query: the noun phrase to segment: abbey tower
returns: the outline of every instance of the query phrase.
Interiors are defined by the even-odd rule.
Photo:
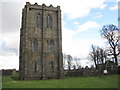
[[[36,4],[38,3],[32,4],[31,5],[28,1],[22,11],[22,24],[20,32],[20,54],[19,67],[20,79],[23,80],[45,79],[58,78],[62,78],[63,76],[63,67],[62,48],[62,40],[61,23],[61,11],[59,6],[55,7],[51,6],[53,5],[47,6],[45,4],[41,5]]]

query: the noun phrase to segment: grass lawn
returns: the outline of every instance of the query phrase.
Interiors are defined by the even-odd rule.
[[[26,81],[14,80],[10,77],[12,76],[3,76],[2,88],[118,88],[118,76],[117,74],[115,75],[110,75],[91,77],[67,77],[64,79],[54,80],[56,79],[52,80],[54,79],[50,80],[52,79],[46,80],[31,80],[27,81],[26,79]]]

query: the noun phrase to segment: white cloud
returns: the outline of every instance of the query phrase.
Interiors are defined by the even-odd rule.
[[[100,18],[104,15],[101,14],[99,14],[95,16],[91,19],[95,19]]]
[[[83,24],[78,26],[79,30],[75,32],[80,32],[88,30],[92,28],[99,28],[100,25],[96,22],[94,21],[87,21],[87,22]]]
[[[14,32],[12,33],[2,33],[2,37],[0,37],[0,39],[2,42],[0,44],[5,43],[4,44],[2,47],[2,48],[6,47],[4,48],[12,48],[19,49],[19,35],[20,37],[19,32]],[[1,46],[2,45],[0,45],[0,46]]]
[[[73,56],[76,56],[82,59],[81,61],[80,59],[80,65],[84,67],[87,65],[89,66],[94,63],[86,63],[89,62],[86,58],[88,55],[91,48],[92,43],[93,44],[98,46],[103,47],[105,46],[104,41],[101,37],[99,37],[96,39],[97,38],[93,39],[88,38],[90,39],[84,39],[84,40],[80,38],[74,39],[73,39],[77,33],[71,30],[69,30],[65,28],[63,30],[63,40],[62,38],[63,42],[63,47],[62,45],[63,49],[63,53],[69,54]]]
[[[62,33],[63,39],[63,52],[69,54],[73,55],[71,56],[76,56],[84,58],[88,55],[90,47],[91,44],[95,44],[100,46],[104,45],[103,41],[100,39],[98,40],[94,39],[82,40],[79,38],[75,40],[72,38],[76,37],[74,36],[79,33],[93,28],[94,30],[94,28],[98,28],[99,26],[100,25],[93,21],[89,21],[83,24],[78,26],[79,29],[77,30],[73,30],[67,29],[63,26],[62,30],[63,34]]]
[[[0,69],[4,69],[2,68],[7,69],[11,69],[15,68],[18,69],[19,67],[19,32],[13,32],[11,33],[2,33],[2,37],[0,34]]]
[[[90,67],[94,65],[93,62],[88,61],[90,60],[85,59],[84,60],[80,60],[80,62],[81,66],[85,68],[86,66]]]
[[[87,0],[74,0],[76,1],[72,0],[67,1],[69,0],[49,0],[51,1],[47,0],[31,0],[29,1],[33,4],[36,2],[41,5],[41,4],[45,3],[48,7],[51,3],[53,6],[57,6],[57,5],[61,6],[61,9],[63,14],[67,14],[70,20],[71,19],[79,18],[85,16],[86,16],[90,13],[91,9],[95,8],[104,9],[106,6],[106,4],[104,4],[105,0],[89,0],[91,1]],[[28,0],[21,0],[21,2],[25,2]],[[5,0],[7,1],[9,0]]]
[[[104,4],[101,4],[99,8],[102,10],[103,9],[108,5]]]
[[[105,4],[102,3],[106,0],[74,0],[53,0],[30,0],[30,3],[34,4],[36,2],[40,5],[44,3],[48,6],[51,4],[54,6],[60,5],[61,7],[62,12],[62,16],[66,14],[69,19],[73,19],[80,18],[86,16],[90,13],[91,9],[96,8],[102,9],[105,8]],[[84,57],[88,54],[89,46],[92,43],[96,41],[92,40],[83,40],[77,39],[79,40],[73,40],[74,35],[75,35],[80,32],[83,31],[93,28],[100,27],[98,26],[100,25],[93,21],[89,21],[83,24],[79,25],[79,23],[75,22],[73,23],[79,26],[77,31],[73,30],[66,29],[63,25],[63,51],[69,54],[76,56]],[[5,6],[5,15],[7,15],[9,14],[9,16],[10,17],[6,18],[7,16],[3,16],[6,17],[1,19],[7,21],[5,22],[8,23],[3,25],[7,28],[5,28],[3,31],[7,30],[6,31],[2,36],[0,34],[0,45],[1,43],[1,41],[4,41],[6,43],[5,46],[7,48],[15,48],[19,50],[19,32],[15,32],[18,31],[20,29],[20,23],[19,23],[21,19],[21,11],[24,6],[24,5],[27,0],[23,0],[19,1],[16,0],[16,2],[21,2],[19,8],[16,7],[18,6],[13,7],[15,6],[11,7],[9,6],[9,8],[6,6],[11,5],[8,3],[9,4]],[[0,55],[0,69],[3,68],[17,68],[18,70],[19,62],[19,56],[12,52],[4,51],[6,50],[1,50],[0,53],[4,52],[2,53],[4,54]],[[6,13],[8,11],[9,11],[11,10],[14,12],[12,13]],[[9,2],[12,0],[6,0],[3,2]],[[16,24],[19,24],[19,25],[16,26]],[[0,47],[1,48],[2,45],[1,44]],[[64,24],[66,23],[65,21]],[[8,27],[9,25],[9,28],[6,27]],[[10,32],[13,31],[12,33]],[[16,4],[15,2],[14,4]],[[15,24],[15,28],[14,26]],[[14,18],[15,17],[17,18]]]
[[[75,36],[75,34],[71,34],[71,37],[70,37],[66,39],[64,35],[63,38],[63,52],[69,54],[73,56],[78,56],[76,57],[84,58],[88,56],[91,45],[92,44],[93,44],[97,45],[101,47],[105,45],[104,44],[103,40],[99,39],[90,39],[84,40],[86,39],[82,40],[79,38],[76,40],[70,38]],[[67,33],[66,36],[67,38]],[[69,31],[68,32],[69,34]]]
[[[76,21],[74,22],[73,23],[73,24],[78,25],[80,23]]]
[[[117,10],[118,9],[118,5],[115,5],[115,6],[108,8],[111,10]]]
[[[77,1],[71,0],[70,0],[68,5],[68,1],[66,0],[63,0],[65,1],[60,0],[62,1],[62,4],[60,4],[62,9],[64,13],[67,13],[69,18],[72,19],[79,18],[85,16],[86,16],[90,13],[91,9],[96,8],[102,9],[105,8],[106,5],[102,3],[106,0],[90,0],[92,1],[86,0],[75,0]]]
[[[19,60],[18,56],[17,56],[11,55],[13,56],[0,56],[0,69],[11,69],[16,68],[18,71],[19,65]]]

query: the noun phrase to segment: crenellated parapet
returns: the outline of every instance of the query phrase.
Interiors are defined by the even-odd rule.
[[[28,2],[27,1],[25,7],[28,8],[28,12],[30,10],[34,10],[32,9],[37,10],[43,10],[41,9],[47,10],[56,11],[60,10],[60,6],[54,7],[53,6],[51,3],[49,6],[44,5],[46,4],[38,5],[37,3],[31,4]]]

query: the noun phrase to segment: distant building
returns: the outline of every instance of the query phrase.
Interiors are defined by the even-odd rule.
[[[16,74],[16,69],[2,69],[2,75],[12,75]]]
[[[55,7],[51,6],[53,5],[47,6],[45,4],[41,5],[36,4],[38,3],[32,4],[31,5],[28,1],[22,11],[22,26],[20,32],[20,61],[19,65],[20,75],[20,79],[24,80],[33,79],[44,79],[57,78],[55,79],[62,78],[63,76],[63,64],[62,47],[62,40],[61,21],[61,11],[59,6]]]
[[[105,64],[105,68],[108,72],[109,73],[117,73],[117,69],[116,64],[112,61],[106,61]]]
[[[107,70],[108,74],[117,73],[118,69],[116,65],[113,61],[107,61],[103,64],[99,64],[97,65],[98,69],[99,72],[102,73],[103,73],[104,70]]]

